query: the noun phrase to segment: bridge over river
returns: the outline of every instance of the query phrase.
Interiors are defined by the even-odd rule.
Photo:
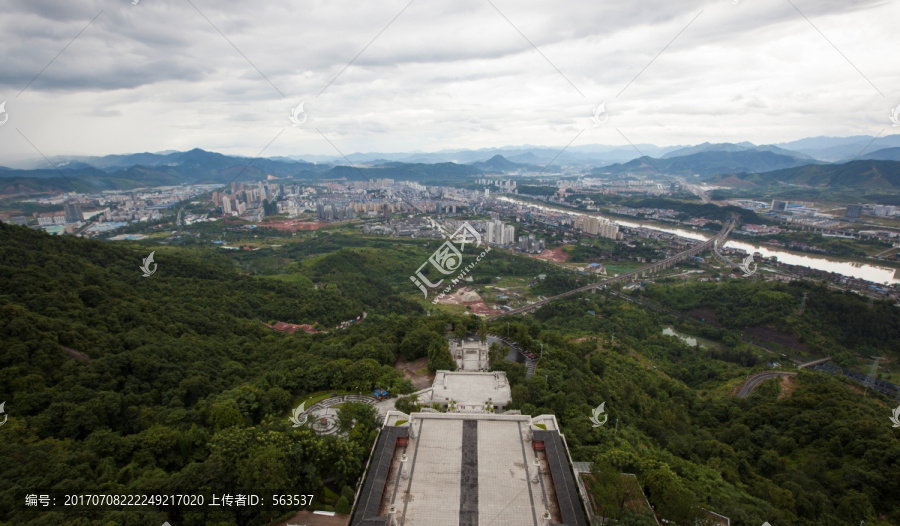
[[[737,216],[732,216],[724,225],[717,235],[702,243],[664,259],[626,273],[559,294],[531,304],[498,314],[487,318],[490,321],[506,316],[531,312],[544,305],[561,298],[606,287],[613,284],[636,280],[654,273],[670,268],[679,262],[713,248],[724,242],[727,237],[737,224]]]

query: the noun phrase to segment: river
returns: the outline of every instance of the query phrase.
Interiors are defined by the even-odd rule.
[[[728,240],[724,246],[743,250],[749,253],[758,252],[764,257],[775,257],[780,262],[840,274],[846,276],[865,280],[880,284],[900,284],[900,273],[892,268],[879,266],[867,263],[840,260],[824,256],[791,253],[768,245],[756,245],[741,241]],[[635,228],[640,227],[675,234],[685,238],[703,241],[710,239],[716,233],[675,227],[664,227],[618,219],[608,219],[619,225]],[[530,206],[549,211],[560,212],[573,215],[584,214],[584,212],[569,210],[564,208],[539,204],[498,196],[499,200]]]

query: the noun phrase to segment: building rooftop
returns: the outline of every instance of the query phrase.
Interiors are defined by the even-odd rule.
[[[381,525],[416,526],[535,525],[587,526],[587,520],[571,468],[564,440],[558,432],[554,415],[545,415],[535,418],[519,415],[437,413],[414,413],[410,415],[391,410],[374,449],[367,474],[359,495],[351,522],[353,526]],[[534,423],[543,423],[547,430],[536,427]]]
[[[421,394],[420,401],[428,403],[438,403],[445,404],[451,400],[456,400],[459,412],[477,412],[489,398],[495,406],[500,407],[507,406],[511,399],[511,390],[505,372],[454,372],[441,370],[436,372],[432,389]]]
[[[489,349],[488,345],[475,338],[467,338],[463,339],[461,344],[454,338],[451,337],[449,347],[450,352],[457,364],[458,369],[464,371],[484,371],[489,369]]]

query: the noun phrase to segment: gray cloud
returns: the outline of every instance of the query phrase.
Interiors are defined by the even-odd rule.
[[[4,55],[0,92],[15,125],[31,132],[49,155],[67,152],[98,154],[199,147],[253,156],[285,126],[290,109],[305,99],[311,125],[319,128],[343,151],[432,150],[526,144],[564,145],[585,128],[575,144],[625,143],[613,127],[622,127],[632,141],[673,144],[728,140],[767,143],[814,135],[877,134],[884,126],[889,109],[900,103],[899,75],[882,51],[900,47],[895,24],[900,12],[896,3],[876,0],[790,0],[828,37],[827,41],[787,0],[715,0],[549,3],[534,1],[491,0],[509,22],[486,0],[413,2],[372,44],[368,44],[409,2],[404,0],[372,3],[314,1],[310,3],[191,0],[201,14],[186,0],[88,0],[64,4],[48,0],[9,0],[0,24],[0,46]],[[265,153],[269,155],[334,154],[333,148],[311,127],[288,129]],[[0,161],[34,154],[9,125],[0,128]],[[610,127],[594,129],[589,120],[592,108],[606,100]],[[101,9],[103,13],[56,60],[52,60]],[[659,53],[699,12],[703,12],[663,53]],[[15,95],[46,66],[45,70],[23,94]]]

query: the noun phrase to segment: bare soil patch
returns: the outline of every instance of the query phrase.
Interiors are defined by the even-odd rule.
[[[418,390],[427,388],[433,386],[434,374],[427,372],[427,365],[428,361],[427,357],[423,357],[408,363],[401,355],[395,364],[395,369],[399,370],[403,374],[405,378],[410,380],[414,387]]]
[[[539,254],[535,255],[536,259],[541,259],[559,263],[566,262],[570,256],[562,250],[569,245],[562,245],[564,246],[557,247],[553,249],[545,250]]]
[[[438,301],[439,304],[456,305],[463,305],[468,307],[470,312],[477,315],[490,315],[500,312],[499,310],[490,308],[479,294],[470,287],[463,287],[445,296]]]
[[[798,386],[797,377],[781,377],[781,394],[779,395],[779,399],[785,398],[790,396],[795,391]]]

